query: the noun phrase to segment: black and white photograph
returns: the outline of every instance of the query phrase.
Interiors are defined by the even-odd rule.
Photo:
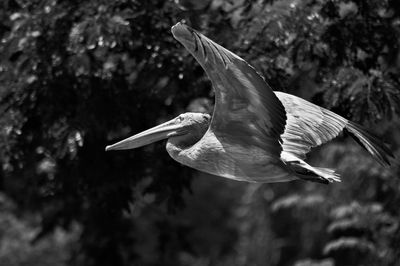
[[[400,266],[400,0],[0,0],[0,266]]]

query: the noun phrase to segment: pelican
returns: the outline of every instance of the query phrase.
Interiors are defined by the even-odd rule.
[[[215,93],[215,105],[212,117],[202,113],[184,113],[169,121],[106,147],[106,150],[120,150],[137,148],[167,138],[166,150],[171,157],[182,164],[207,173],[235,180],[251,182],[280,182],[301,179],[324,183],[340,181],[340,175],[332,169],[312,166],[305,162],[306,155],[312,148],[323,144],[338,136],[343,131],[349,132],[381,165],[390,165],[389,160],[394,154],[375,136],[368,132],[359,125],[323,108],[296,96],[272,90],[256,70],[240,57],[184,24],[178,22],[171,30],[173,35],[195,58],[205,71],[212,83]]]

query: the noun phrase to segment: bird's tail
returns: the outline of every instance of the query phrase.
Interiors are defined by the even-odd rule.
[[[385,166],[391,165],[389,159],[394,157],[394,156],[391,150],[385,146],[385,144],[376,136],[369,132],[361,126],[355,123],[348,121],[348,122],[345,128],[356,141],[363,147],[381,164]]]
[[[317,167],[313,167],[302,160],[298,158],[294,158],[293,155],[291,160],[284,162],[297,174],[295,175],[301,179],[314,182],[323,183],[327,184],[335,181],[340,182],[341,181],[340,176],[334,169]]]
[[[338,173],[333,169],[329,168],[315,167],[310,166],[313,170],[315,174],[319,175],[319,176],[324,178],[330,182],[336,181],[337,182],[341,182],[341,178],[339,173]]]
[[[339,174],[333,169],[328,168],[314,167],[310,165],[307,164],[305,165],[302,164],[295,168],[297,168],[295,172],[299,178],[309,181],[327,184],[334,182],[341,182],[341,179]]]

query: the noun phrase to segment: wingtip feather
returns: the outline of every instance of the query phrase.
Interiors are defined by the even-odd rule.
[[[346,124],[346,129],[355,140],[363,147],[383,166],[391,166],[390,160],[395,159],[395,157],[393,153],[378,137],[373,134],[369,132],[361,126],[355,123],[349,121],[347,125]]]

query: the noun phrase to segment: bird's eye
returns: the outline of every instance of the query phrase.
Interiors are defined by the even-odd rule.
[[[177,118],[179,122],[182,122],[184,119],[185,118],[181,115],[179,115],[178,118]]]

